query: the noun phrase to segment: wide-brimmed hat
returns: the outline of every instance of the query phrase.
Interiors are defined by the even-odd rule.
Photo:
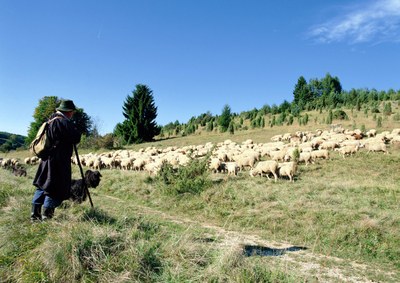
[[[72,100],[62,100],[59,106],[59,107],[56,108],[57,111],[61,111],[66,112],[75,111],[76,109],[76,108]]]

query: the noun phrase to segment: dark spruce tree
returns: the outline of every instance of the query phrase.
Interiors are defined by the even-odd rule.
[[[157,108],[155,105],[152,91],[147,85],[138,84],[132,94],[132,96],[127,96],[123,106],[123,114],[125,119],[122,123],[118,123],[114,131],[114,134],[122,139],[126,144],[139,143],[151,141],[160,133],[160,127],[158,127],[155,120],[157,116]]]
[[[226,132],[232,119],[231,109],[229,105],[225,105],[222,111],[221,115],[218,120],[218,123],[220,127],[220,131],[222,132]]]
[[[300,76],[296,85],[295,86],[293,93],[294,94],[294,98],[293,102],[297,105],[299,105],[302,110],[304,108],[301,106],[304,106],[306,101],[305,101],[307,94],[308,90],[309,91],[308,87],[307,82],[303,76]]]

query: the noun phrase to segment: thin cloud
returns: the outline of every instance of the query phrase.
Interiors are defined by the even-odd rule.
[[[366,4],[358,7],[344,14],[326,22],[318,25],[312,28],[309,33],[309,37],[314,39],[318,42],[324,43],[339,42],[346,41],[352,43],[359,43],[372,42],[376,43],[387,42],[400,42],[400,0],[382,0],[380,1]]]

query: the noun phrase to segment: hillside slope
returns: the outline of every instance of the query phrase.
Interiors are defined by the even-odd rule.
[[[370,153],[363,149],[352,157],[345,158],[333,151],[329,160],[321,160],[307,166],[301,164],[293,184],[282,178],[275,183],[264,178],[251,178],[246,170],[231,178],[222,173],[210,174],[211,185],[198,194],[173,195],[166,193],[166,185],[160,180],[143,172],[101,169],[103,177],[99,187],[91,191],[95,209],[91,210],[88,202],[76,206],[68,201],[56,211],[56,217],[51,221],[32,225],[29,220],[30,201],[33,193],[32,180],[37,167],[29,165],[27,178],[14,177],[9,170],[0,169],[0,279],[6,282],[91,282],[284,282],[400,282],[400,245],[398,238],[400,231],[400,175],[400,150],[398,146],[388,145],[390,154]],[[293,127],[245,131],[234,135],[200,134],[194,137],[178,138],[141,145],[136,145],[137,149],[153,146],[187,145],[222,141],[228,138],[240,142],[250,138],[258,142],[268,142],[273,135],[297,130]],[[28,152],[11,152],[6,157],[16,156],[22,159]],[[79,177],[78,167],[74,166],[73,177]]]

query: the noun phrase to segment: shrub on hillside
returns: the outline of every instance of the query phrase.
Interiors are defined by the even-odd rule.
[[[340,109],[333,111],[333,117],[334,119],[343,120],[347,120],[349,119],[347,113],[344,111]]]
[[[400,113],[395,113],[397,114],[393,115],[393,121],[400,121]]]
[[[181,166],[175,169],[168,163],[163,163],[159,172],[157,178],[163,185],[163,189],[166,194],[173,195],[180,195],[188,193],[191,194],[198,194],[205,190],[211,185],[211,181],[208,177],[209,173],[207,169],[207,162],[208,158],[204,158],[203,160],[196,159],[192,159],[187,166]]]
[[[93,149],[97,150],[98,149],[102,148],[107,149],[113,149],[115,148],[114,143],[114,136],[111,134],[107,134],[103,136],[97,135],[99,136],[82,136],[81,141],[79,144],[80,148]]]

